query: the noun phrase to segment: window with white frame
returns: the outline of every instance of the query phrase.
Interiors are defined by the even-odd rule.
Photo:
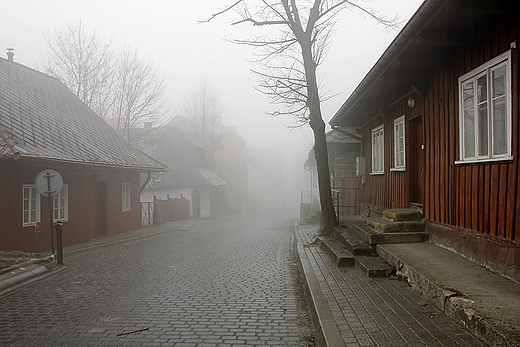
[[[64,184],[60,193],[53,197],[53,218],[54,222],[63,222],[68,221],[68,185]]]
[[[384,129],[383,125],[374,128],[371,132],[372,144],[372,174],[380,174],[384,173]]]
[[[401,170],[405,170],[405,119],[404,115],[399,117],[394,120],[394,169]]]
[[[122,186],[122,210],[123,212],[130,211],[130,183],[123,183]]]
[[[460,140],[460,162],[511,159],[511,89],[510,85],[511,75],[511,55],[509,51],[472,70],[459,78],[459,88]]]
[[[23,226],[31,226],[39,222],[40,222],[40,195],[37,190],[35,185],[23,185],[23,203],[22,210],[23,222]]]

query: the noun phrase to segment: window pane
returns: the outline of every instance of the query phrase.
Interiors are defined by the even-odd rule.
[[[24,197],[23,195],[24,199],[28,199],[29,198],[30,188],[24,188],[23,191]]]
[[[481,76],[477,81],[477,101],[478,103],[485,102],[487,99],[487,76]]]
[[[475,157],[475,134],[474,113],[474,109],[472,108],[464,111],[464,157],[466,158]]]
[[[479,156],[489,155],[488,147],[489,149],[488,137],[489,139],[488,122],[488,116],[487,103],[479,105],[479,117],[478,121],[479,129]]]
[[[494,151],[493,151],[495,155],[507,153],[507,138],[506,109],[506,97],[502,97],[493,101],[493,132],[494,130],[493,139]]]
[[[29,212],[28,210],[24,210],[23,215],[23,223],[28,223],[29,221]]]
[[[469,108],[474,107],[474,97],[473,99],[474,93],[473,82],[469,82],[463,85],[464,110]]]
[[[30,221],[28,222],[36,222],[36,210],[31,210],[30,213]]]
[[[492,75],[493,83],[493,98],[495,98],[503,95],[506,94],[506,67],[505,65],[493,71]]]

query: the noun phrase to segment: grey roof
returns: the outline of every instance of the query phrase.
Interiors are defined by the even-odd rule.
[[[33,157],[64,161],[140,169],[144,171],[162,171],[166,167],[135,148],[89,108],[64,85],[59,80],[17,63],[0,58],[0,148],[0,155],[7,155],[19,152],[22,157]]]
[[[197,168],[195,171],[194,185],[199,186],[213,185],[212,186],[226,185],[226,182],[221,178],[213,171],[209,169],[203,169]]]

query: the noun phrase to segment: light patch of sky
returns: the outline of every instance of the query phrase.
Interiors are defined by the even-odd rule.
[[[124,44],[139,50],[140,55],[152,59],[156,67],[163,73],[168,84],[168,97],[173,106],[174,112],[180,113],[184,99],[203,80],[207,82],[221,101],[225,125],[235,125],[242,136],[252,145],[268,144],[283,147],[287,170],[301,170],[314,140],[309,126],[294,130],[287,129],[283,124],[292,124],[293,120],[286,117],[271,118],[264,112],[273,109],[266,96],[254,90],[257,79],[250,70],[255,67],[251,48],[226,42],[224,38],[250,38],[254,36],[277,31],[272,28],[260,28],[245,24],[230,26],[233,15],[226,15],[204,24],[197,23],[222,9],[229,1],[202,0],[180,1],[152,0],[18,0],[0,2],[0,49],[15,48],[15,61],[37,69],[45,53],[44,31],[52,32],[54,27],[58,28],[80,21],[91,30],[95,29],[105,37],[113,39],[117,47]],[[396,31],[385,33],[382,28],[363,16],[360,11],[343,11],[330,51],[323,64],[319,66],[318,71],[325,92],[339,95],[322,104],[323,118],[327,123],[396,36]],[[399,15],[404,21],[408,20],[419,7],[423,0],[372,0],[370,6],[382,10],[389,16]],[[293,177],[301,174],[286,173],[286,176]]]

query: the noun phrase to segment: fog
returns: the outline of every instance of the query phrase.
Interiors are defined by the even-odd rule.
[[[96,29],[103,37],[112,38],[115,47],[126,45],[138,50],[141,56],[151,58],[167,81],[167,97],[173,106],[171,115],[180,114],[183,100],[203,80],[209,84],[219,98],[223,111],[223,124],[236,126],[239,134],[247,141],[252,153],[271,151],[283,155],[283,173],[287,194],[287,213],[297,215],[300,190],[308,186],[308,172],[304,171],[303,166],[313,142],[312,132],[308,126],[291,130],[285,126],[293,124],[293,119],[281,117],[271,118],[265,112],[273,109],[267,97],[254,89],[257,82],[256,77],[250,70],[254,68],[252,48],[228,43],[224,38],[242,38],[265,34],[276,29],[252,27],[247,24],[230,26],[233,15],[226,15],[204,24],[196,24],[200,20],[204,20],[230,2],[213,0],[171,1],[88,0],[19,0],[0,2],[0,52],[5,58],[5,48],[15,48],[14,61],[38,70],[45,52],[44,31],[52,32],[56,28],[80,21],[90,30]],[[333,44],[325,61],[318,69],[319,77],[324,91],[339,95],[322,104],[322,113],[326,123],[330,119],[395,37],[398,32],[394,31],[388,33],[358,12],[346,10],[337,27]],[[370,3],[372,7],[382,10],[391,17],[397,14],[406,22],[423,1],[417,0],[375,0]]]

